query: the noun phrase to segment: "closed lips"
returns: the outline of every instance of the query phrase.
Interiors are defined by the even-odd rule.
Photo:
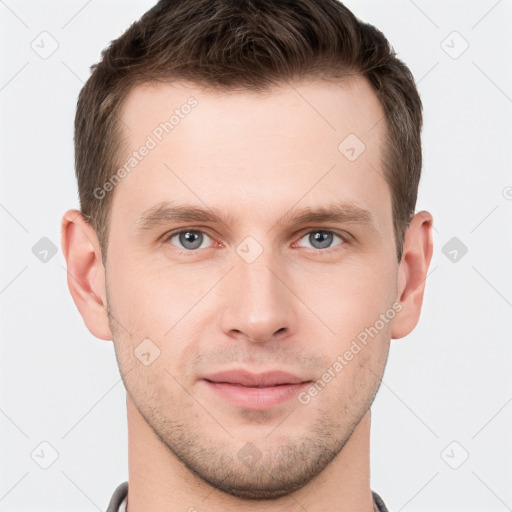
[[[245,371],[246,370],[231,370],[208,375],[204,376],[203,379],[215,383],[222,383],[239,385],[247,387],[269,387],[283,385],[299,384],[305,382],[309,382],[311,379],[305,379],[284,371],[272,371],[258,374]]]

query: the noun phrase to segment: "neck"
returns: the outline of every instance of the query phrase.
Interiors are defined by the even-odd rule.
[[[369,447],[371,410],[365,414],[340,452],[326,468],[305,486],[290,494],[271,500],[246,500],[236,497],[214,488],[191,472],[159,439],[140,414],[132,400],[127,394],[129,478],[128,512],[197,512],[205,510],[212,512],[232,512],[242,510],[249,512],[291,512],[300,509],[310,512],[374,512],[373,501],[370,488]]]

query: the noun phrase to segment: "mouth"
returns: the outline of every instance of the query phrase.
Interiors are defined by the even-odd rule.
[[[233,370],[204,376],[202,379],[213,393],[236,406],[241,408],[255,410],[266,410],[277,406],[297,396],[300,391],[311,384],[312,380],[302,378],[296,375],[282,371],[274,371],[256,374],[241,370]]]
[[[237,386],[252,388],[266,388],[278,386],[284,386],[288,385],[287,383],[268,385],[245,385],[237,383],[222,382],[208,381],[209,382],[221,384],[229,384]]]

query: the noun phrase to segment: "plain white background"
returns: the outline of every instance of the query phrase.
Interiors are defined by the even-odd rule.
[[[512,182],[511,159],[512,94],[511,1],[350,1],[345,4],[360,18],[379,27],[414,74],[424,105],[424,165],[417,210],[428,209],[435,219],[434,250],[420,324],[407,338],[392,341],[387,371],[373,408],[371,487],[382,495],[390,511],[503,511],[512,509],[512,405],[510,328],[512,317]],[[2,232],[0,278],[1,335],[0,428],[0,511],[104,511],[116,486],[127,478],[127,436],[124,389],[118,371],[111,342],[96,339],[87,331],[67,289],[65,263],[60,246],[60,219],[65,210],[78,207],[73,158],[73,123],[77,95],[103,48],[153,5],[153,1],[0,1],[0,107],[1,153],[0,220]],[[39,244],[49,247],[56,245],[56,255],[49,252],[45,263],[37,257]],[[58,45],[52,55],[40,55]]]

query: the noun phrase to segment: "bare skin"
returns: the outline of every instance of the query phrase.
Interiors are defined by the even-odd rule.
[[[163,511],[373,512],[369,475],[370,409],[385,368],[391,338],[405,337],[418,323],[432,250],[432,216],[426,210],[416,214],[407,232],[402,261],[397,263],[393,230],[391,192],[382,174],[381,149],[386,129],[383,109],[367,81],[358,77],[335,84],[318,81],[283,86],[263,95],[249,92],[221,93],[181,82],[138,87],[128,95],[121,118],[131,128],[126,133],[126,157],[142,146],[158,125],[193,95],[198,104],[116,185],[111,212],[109,244],[104,268],[96,233],[76,210],[69,210],[62,219],[62,244],[68,267],[70,291],[88,329],[95,337],[112,341],[127,393],[129,448],[128,512]],[[325,385],[316,393],[308,387],[277,405],[255,409],[234,403],[207,383],[206,374],[240,368],[256,374],[272,370],[284,370],[312,384],[322,381]],[[142,214],[166,202],[217,211],[224,221],[161,218],[144,229]],[[327,208],[342,203],[350,217],[294,223],[289,215],[305,208]],[[364,142],[365,150],[352,162],[337,147],[351,132]],[[362,332],[372,325],[378,330],[352,357],[346,354]],[[176,235],[170,231],[186,227],[199,240]],[[147,365],[140,361],[141,343],[144,350]]]

